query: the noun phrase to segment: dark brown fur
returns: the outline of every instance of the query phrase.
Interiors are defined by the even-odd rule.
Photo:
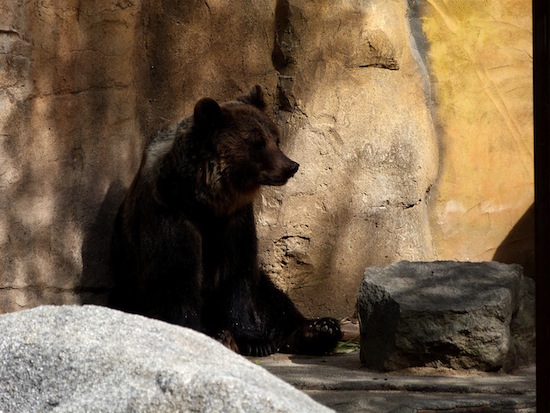
[[[297,309],[287,296],[273,285],[271,281],[259,268],[257,260],[257,243],[252,202],[262,185],[283,185],[298,170],[298,164],[288,158],[279,148],[279,130],[263,111],[265,105],[261,88],[256,85],[248,94],[221,105],[211,99],[202,99],[196,104],[193,116],[159,131],[146,146],[141,166],[118,212],[112,243],[111,261],[116,283],[110,302],[113,307],[149,316],[202,331],[227,343],[246,355],[268,355],[280,349],[303,353],[325,353],[333,349],[341,335],[338,323],[333,319],[307,320]]]

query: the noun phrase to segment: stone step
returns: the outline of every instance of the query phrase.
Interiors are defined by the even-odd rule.
[[[459,371],[448,369],[416,368],[384,373],[364,368],[361,364],[358,350],[348,353],[322,357],[314,357],[278,354],[265,358],[252,358],[254,362],[288,383],[310,395],[313,399],[338,412],[347,413],[357,412],[376,413],[433,413],[437,412],[454,413],[534,413],[536,404],[535,389],[535,366],[530,366],[521,368],[509,374],[474,371]]]

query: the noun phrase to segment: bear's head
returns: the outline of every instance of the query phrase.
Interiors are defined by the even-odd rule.
[[[284,185],[297,171],[300,165],[289,158],[279,149],[280,137],[279,129],[269,118],[264,111],[266,105],[261,87],[256,85],[247,94],[232,101],[221,104],[210,98],[201,99],[194,108],[192,137],[201,141],[203,157],[203,161],[198,178],[206,196],[211,204],[217,204],[217,210],[235,210],[252,200],[261,185]]]

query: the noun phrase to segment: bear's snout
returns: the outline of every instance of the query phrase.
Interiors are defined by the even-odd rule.
[[[289,179],[295,175],[299,168],[299,164],[290,159],[284,153],[280,152],[272,158],[271,165],[262,170],[259,175],[259,183],[263,185],[280,186],[285,184]]]
[[[289,179],[295,175],[299,168],[299,164],[289,158],[281,152],[280,155],[278,165],[276,164],[275,169],[276,173],[278,169],[278,173],[279,177],[274,179],[273,185],[283,185]]]

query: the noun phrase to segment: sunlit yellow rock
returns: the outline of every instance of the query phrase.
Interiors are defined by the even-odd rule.
[[[423,29],[429,43],[429,65],[433,91],[436,102],[436,114],[442,151],[442,161],[435,199],[432,204],[432,228],[437,256],[441,259],[491,260],[513,227],[533,203],[534,174],[533,170],[532,71],[531,2],[526,0],[488,1],[454,0],[427,0],[422,4]],[[532,235],[527,234],[526,243],[532,242]]]

